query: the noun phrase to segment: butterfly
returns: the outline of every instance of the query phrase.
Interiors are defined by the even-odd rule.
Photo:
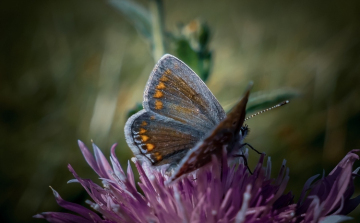
[[[166,173],[171,173],[171,180],[175,180],[184,174],[189,173],[211,162],[212,156],[221,156],[224,148],[228,154],[232,154],[244,145],[242,141],[248,132],[248,127],[244,125],[245,111],[251,87],[247,89],[243,97],[227,115],[224,110],[212,93],[196,73],[183,62],[172,55],[166,54],[156,64],[150,76],[145,88],[143,102],[143,109],[132,116],[127,120],[125,127],[125,135],[127,143],[134,154],[140,162],[149,162],[154,166],[168,165]]]

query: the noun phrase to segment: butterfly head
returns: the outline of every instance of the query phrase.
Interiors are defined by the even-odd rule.
[[[252,85],[252,83],[250,83],[243,97],[227,115],[226,119],[224,119],[220,124],[224,130],[225,129],[226,129],[233,133],[238,133],[242,130],[245,117],[246,111],[246,107]],[[244,131],[246,128],[243,129]]]
[[[246,137],[249,133],[250,130],[247,124],[243,125],[240,129],[240,130],[239,134],[242,139]]]

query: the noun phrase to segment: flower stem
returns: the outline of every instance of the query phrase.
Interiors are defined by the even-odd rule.
[[[163,9],[163,5],[162,0],[150,0],[149,3],[149,8],[151,12],[152,16],[152,21],[151,19],[152,27],[152,35],[153,41],[152,50],[154,61],[158,61],[165,53],[164,34],[164,26]]]

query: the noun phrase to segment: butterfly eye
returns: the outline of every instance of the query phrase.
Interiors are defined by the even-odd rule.
[[[249,134],[249,130],[250,132],[248,125],[245,124],[245,125],[241,127],[240,131],[240,135],[244,137]]]

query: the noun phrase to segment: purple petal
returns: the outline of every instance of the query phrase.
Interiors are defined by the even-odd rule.
[[[342,167],[346,167],[344,166],[351,165],[351,167],[354,163],[356,159],[357,161],[359,158],[359,156],[355,153],[358,153],[360,150],[360,149],[356,149],[352,150],[348,153],[347,154],[339,163],[329,174],[330,175],[331,175],[335,172],[337,168]]]
[[[315,175],[309,178],[306,182],[301,193],[299,200],[298,205],[302,203],[304,200],[306,192],[310,189],[310,186],[313,182],[320,174],[316,174],[318,175]]]
[[[58,204],[62,207],[69,210],[79,214],[81,215],[88,220],[95,220],[101,222],[101,218],[95,213],[88,209],[80,205],[63,200],[58,193],[58,192],[51,188]]]
[[[352,199],[346,201],[342,210],[340,213],[340,214],[344,215],[348,214],[354,210],[354,209],[360,205],[360,195]]]
[[[130,161],[128,161],[127,172],[127,177],[129,181],[133,187],[134,188],[136,188],[135,183],[134,175],[131,167]]]
[[[110,159],[114,170],[114,174],[115,173],[117,177],[119,177],[120,180],[125,180],[125,178],[126,178],[123,170],[117,158],[115,153],[115,149],[117,145],[118,144],[113,144],[113,146],[111,148],[111,154]]]
[[[84,218],[83,217],[67,213],[55,212],[43,212],[43,213],[32,216],[35,218],[40,218],[45,219],[50,222],[55,223],[76,223],[80,222],[89,223],[93,223],[94,221]]]
[[[86,161],[89,165],[95,172],[99,174],[99,170],[96,162],[93,156],[82,141],[78,140],[78,144],[81,151]]]
[[[244,193],[243,198],[242,206],[240,210],[236,216],[235,218],[235,222],[237,223],[241,223],[245,222],[246,216],[246,212],[248,208],[249,203],[251,196],[251,192],[250,194],[251,189],[251,185],[248,185],[246,188],[246,192]]]
[[[353,219],[352,217],[340,215],[330,215],[332,216],[328,216],[324,218],[319,222],[321,223],[338,223],[351,220]]]
[[[109,173],[113,172],[111,167],[109,163],[99,148],[93,143],[92,142],[95,157],[99,171],[101,174],[98,176],[103,177],[112,178],[110,174]]]

